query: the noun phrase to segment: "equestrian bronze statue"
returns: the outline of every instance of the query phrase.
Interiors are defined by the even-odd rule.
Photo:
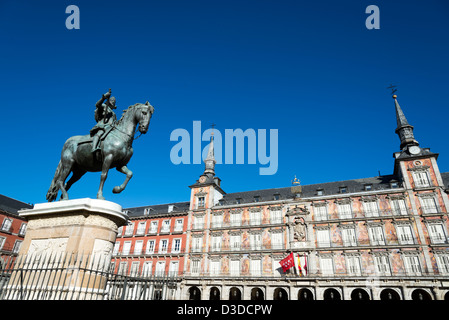
[[[61,191],[61,200],[67,200],[69,188],[87,172],[101,172],[101,176],[97,199],[103,199],[103,188],[109,169],[114,168],[126,175],[125,181],[119,186],[113,188],[113,193],[121,193],[134,173],[128,169],[127,165],[133,154],[132,145],[137,126],[141,134],[145,134],[148,130],[150,120],[155,109],[147,100],[145,104],[138,103],[129,107],[124,112],[120,120],[116,121],[115,108],[115,98],[111,96],[111,89],[96,103],[95,118],[97,123],[92,129],[88,135],[71,137],[65,142],[61,154],[61,158],[46,196],[49,202],[56,200],[59,191]],[[67,183],[64,182],[72,172],[72,174]]]

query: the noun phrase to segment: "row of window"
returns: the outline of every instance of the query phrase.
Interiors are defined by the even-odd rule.
[[[15,254],[16,254],[20,251],[21,243],[22,245],[22,240],[15,240],[14,244],[12,248],[5,247],[6,242],[7,238],[5,237],[0,237],[0,251],[9,251]]]
[[[242,215],[241,211],[231,212],[229,221],[224,221],[223,214],[216,213],[212,214],[211,228],[234,227],[238,227],[243,225]],[[281,224],[284,222],[281,210],[270,210],[270,216],[269,221],[262,221],[262,211],[250,211],[249,224],[255,226],[255,225],[270,224]],[[193,222],[192,229],[196,230],[200,229],[204,229],[204,215],[195,215]]]
[[[432,244],[439,244],[448,243],[448,239],[446,229],[442,221],[429,221],[427,227],[429,238]],[[406,221],[395,225],[398,241],[400,245],[416,244],[417,242],[412,229],[412,225]],[[383,224],[376,223],[368,226],[368,233],[370,244],[375,246],[382,245],[386,245],[386,239]],[[342,240],[344,246],[357,246],[361,244],[356,237],[356,229],[355,225],[345,225],[341,229]],[[331,247],[336,245],[331,241],[330,226],[324,227],[317,227],[316,233],[317,241],[317,247],[321,248],[326,247]]]
[[[379,204],[376,200],[362,202],[364,217],[378,217],[381,215],[391,215],[404,216],[409,214],[409,210],[404,199],[393,199],[390,201],[391,205],[391,209],[386,211],[380,209]],[[441,209],[437,203],[437,200],[432,196],[430,197],[420,197],[421,205],[421,210],[423,214],[441,213]],[[347,202],[337,204],[338,215],[340,219],[350,219],[355,217],[355,212],[352,207],[352,205],[349,201]],[[328,208],[327,203],[323,202],[324,203],[315,203],[314,208],[315,220],[320,221],[331,219],[331,216],[328,212]]]
[[[229,262],[229,271],[224,273],[221,271],[222,265],[222,261],[218,259],[213,259],[209,261],[209,272],[206,274],[213,276],[223,275],[224,274],[234,276],[246,275],[253,276],[260,276],[264,273],[267,273],[266,269],[264,270],[263,262],[261,258],[251,258],[249,262],[249,270],[246,269],[240,259],[235,259],[231,258]],[[190,272],[191,275],[201,275],[201,261],[198,259],[194,259],[191,261]],[[272,258],[272,264],[270,274],[277,276],[284,274],[278,260]]]
[[[183,240],[179,238],[176,238],[171,241],[171,244],[169,244],[169,239],[160,239],[158,243],[154,240],[147,240],[145,250],[143,249],[144,240],[136,240],[132,249],[132,241],[124,241],[122,249],[120,252],[120,242],[116,242],[113,251],[113,255],[132,255],[151,254],[160,253],[158,254],[173,253],[180,253],[184,250],[181,246]]]
[[[159,231],[159,220],[154,220],[150,221],[149,226],[147,231],[147,221],[141,221],[137,223],[137,227],[134,233],[135,226],[135,222],[131,222],[125,227],[120,227],[118,231],[118,236],[134,236],[132,235],[141,236],[148,234],[168,233],[172,232],[174,233],[183,232],[184,219],[176,219],[174,223],[173,229],[171,229],[171,219],[162,220],[162,222]],[[123,228],[125,229],[123,234]]]
[[[129,274],[131,276],[141,276],[145,277],[154,276],[179,276],[179,261],[170,261],[168,271],[166,268],[167,263],[164,259],[163,261],[156,261],[153,267],[153,261],[144,261],[142,265],[140,261],[132,261],[130,267],[128,261],[122,261],[118,263],[118,268],[117,273],[125,275]],[[115,267],[115,261],[110,265],[113,271]]]
[[[0,231],[5,232],[11,232],[12,225],[13,223],[13,219],[8,217],[5,217],[1,224]],[[26,231],[26,228],[27,224],[23,222],[20,227],[18,234],[20,236],[24,236]]]
[[[406,275],[422,275],[422,269],[419,255],[415,254],[403,254],[402,257],[404,269]],[[361,266],[361,256],[354,254],[345,255],[346,271],[348,275],[360,276],[361,275],[366,275]],[[376,275],[391,276],[392,274],[392,268],[389,255],[374,255],[374,264]],[[333,256],[324,255],[319,257],[320,269],[320,274],[326,276],[332,276],[336,274],[336,263]],[[436,258],[439,274],[445,275],[449,274],[449,253],[437,254]]]
[[[134,275],[151,276],[149,275],[161,276],[165,275],[176,276],[180,274],[179,261],[175,260],[170,261],[168,272],[166,268],[167,261],[163,260],[161,261],[144,261],[142,265],[140,261],[135,261],[131,262],[130,274]],[[251,258],[249,264],[249,271],[244,268],[241,260],[231,258],[229,262],[229,270],[225,273],[234,276],[246,275],[255,276],[260,276],[266,272],[261,258]],[[423,274],[419,254],[403,254],[402,258],[405,274],[408,275],[419,276]],[[345,265],[346,275],[351,276],[361,276],[366,274],[362,268],[360,255],[356,254],[345,254]],[[377,275],[384,276],[393,276],[392,267],[389,255],[383,254],[373,256],[374,264],[374,270]],[[324,276],[333,276],[337,274],[336,267],[336,263],[333,255],[322,255],[318,257],[320,270],[318,274]],[[437,265],[439,274],[445,275],[449,275],[449,253],[436,254]],[[217,275],[222,275],[222,261],[218,259],[211,259],[209,262],[209,270],[207,274],[212,276]],[[201,260],[197,259],[191,260],[190,275],[201,275]],[[272,275],[278,275],[283,274],[279,264],[279,260],[272,258]],[[128,274],[129,261],[123,261],[119,263],[118,273],[122,274]],[[307,272],[303,272],[303,276],[308,276]],[[312,277],[318,273],[313,272]],[[153,271],[153,263],[155,263],[155,267]],[[115,267],[113,262],[112,267]]]

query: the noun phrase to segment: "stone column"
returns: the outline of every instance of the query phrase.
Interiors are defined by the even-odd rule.
[[[20,215],[28,220],[27,231],[15,267],[17,271],[12,275],[9,287],[10,298],[23,299],[104,299],[106,284],[106,275],[101,271],[108,271],[117,234],[118,228],[126,223],[127,217],[122,211],[122,207],[115,203],[103,200],[85,198],[72,200],[37,204],[33,208],[19,211]]]

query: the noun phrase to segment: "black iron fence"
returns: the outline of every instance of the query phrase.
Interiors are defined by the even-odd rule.
[[[62,254],[42,255],[34,254],[30,256],[3,257],[0,263],[0,300],[172,300],[176,299],[177,289],[180,281],[178,277],[158,275],[146,275],[144,271],[136,272],[127,274],[114,272],[113,268],[114,264],[109,255],[97,256],[78,254]]]

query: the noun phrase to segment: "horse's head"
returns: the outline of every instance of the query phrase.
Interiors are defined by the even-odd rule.
[[[154,112],[154,108],[148,101],[144,104],[139,104],[138,110],[136,113],[136,117],[138,124],[139,122],[139,126],[138,128],[141,133],[144,134],[148,131],[149,125],[150,120]]]

